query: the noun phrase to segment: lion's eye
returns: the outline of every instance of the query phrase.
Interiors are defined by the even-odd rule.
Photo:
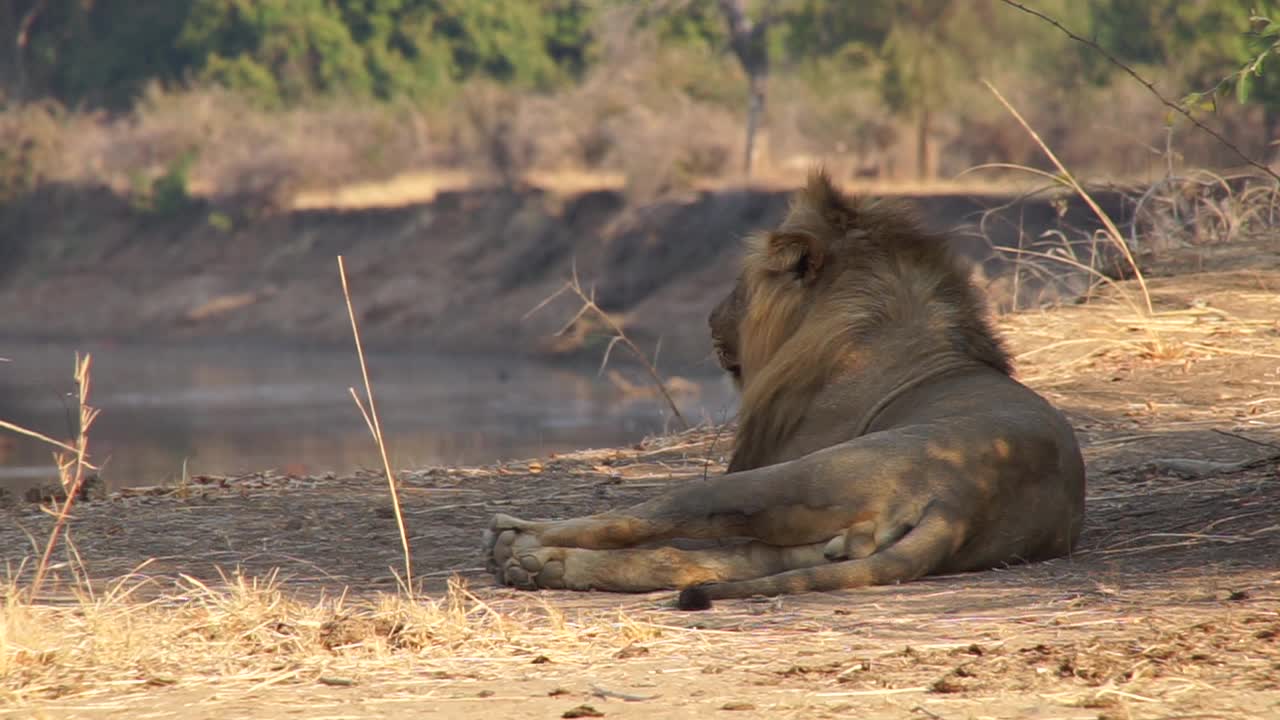
[[[732,354],[720,343],[715,343],[715,350],[718,362],[722,368],[736,379],[741,379],[741,365],[736,361],[736,357]]]

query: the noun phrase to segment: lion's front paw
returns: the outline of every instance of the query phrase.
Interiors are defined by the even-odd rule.
[[[514,533],[506,534],[510,531],[516,530],[524,521],[505,514],[497,514],[491,519],[489,527],[484,530],[482,541],[482,551],[485,557],[487,571],[496,574],[501,567],[502,561],[498,559],[499,546],[503,547],[504,558],[510,556],[510,547],[514,539]]]
[[[564,548],[543,548],[534,531],[535,524],[509,516],[499,514],[493,518],[484,538],[487,553],[486,562],[487,568],[499,583],[523,589],[531,590],[540,588],[559,589],[566,587],[564,575]]]

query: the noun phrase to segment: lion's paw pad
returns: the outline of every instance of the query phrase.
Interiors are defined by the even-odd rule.
[[[563,549],[543,547],[532,532],[524,531],[533,524],[505,515],[496,515],[484,535],[487,569],[499,583],[523,589],[536,589],[543,588],[556,589],[565,587]]]
[[[544,548],[521,535],[511,547],[511,556],[501,563],[495,573],[497,580],[503,584],[523,589],[564,589],[564,573],[563,548]]]

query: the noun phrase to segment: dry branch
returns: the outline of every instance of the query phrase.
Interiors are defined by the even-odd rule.
[[[99,410],[89,406],[91,356],[87,354],[82,358],[77,353],[74,376],[77,387],[78,409],[78,427],[74,444],[59,441],[43,434],[0,419],[0,428],[39,440],[56,448],[54,458],[63,492],[64,499],[53,498],[53,507],[56,518],[35,571],[29,595],[34,601],[42,586],[54,549],[70,517],[71,508],[80,496],[86,481],[85,470],[98,470],[96,466],[89,462],[87,453],[88,431],[98,414]]]
[[[74,377],[77,387],[78,411],[78,424],[74,447],[51,440],[39,434],[17,428],[24,434],[50,442],[60,449],[54,455],[65,497],[61,503],[55,498],[53,502],[56,518],[40,560],[36,568],[30,591],[30,598],[35,599],[40,591],[54,548],[69,519],[71,508],[80,495],[85,481],[85,469],[97,469],[88,462],[87,447],[89,429],[100,411],[89,406],[91,356],[87,354],[82,358],[77,353]],[[16,427],[6,423],[11,430]]]
[[[1247,155],[1222,135],[1197,119],[1184,107],[1168,99],[1155,87],[1154,83],[1141,76],[1132,68],[1118,59],[1095,42],[1074,33],[1057,20],[1040,11],[1033,9],[1013,0],[1001,0],[1004,4],[1045,21],[1074,41],[1089,47],[1104,57],[1107,61],[1127,74],[1145,88],[1166,107],[1189,120],[1197,129],[1209,135],[1248,164],[1272,177],[1275,181],[1280,182],[1280,174]]]
[[[1024,129],[1051,161],[1061,174],[1063,181],[1082,198],[1103,224],[1106,230],[1108,238],[1121,253],[1132,270],[1141,290],[1147,315],[1154,314],[1150,296],[1144,277],[1127,243],[1107,213],[1101,209],[1091,196],[1079,183],[1074,176],[1058,158],[1038,134],[1023,117],[990,82],[984,80],[983,84],[988,88]]]
[[[365,389],[368,406],[367,413],[353,387],[348,389],[368,426],[378,448],[387,480],[404,556],[404,588],[411,597],[414,593],[412,573],[412,560],[408,536],[400,501],[396,478],[390,465],[378,416],[358,328],[349,290],[343,257],[338,255],[337,259],[344,297],[349,316]]]
[[[572,269],[571,279],[525,314],[525,318],[530,316],[564,293],[569,292],[577,296],[582,304],[573,316],[554,335],[560,336],[567,332],[580,320],[589,313],[598,318],[610,331],[612,335],[601,361],[599,372],[603,374],[614,347],[619,344],[623,345],[643,366],[656,387],[663,396],[674,416],[681,425],[681,429],[688,429],[689,423],[679,409],[666,383],[654,364],[626,334],[620,325],[607,313],[596,304],[593,291],[589,293],[582,287],[575,264]]]

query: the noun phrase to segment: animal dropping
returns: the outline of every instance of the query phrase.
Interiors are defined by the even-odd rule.
[[[711,338],[720,364],[741,392],[736,442],[726,475],[691,483],[632,507],[567,520],[533,521],[498,514],[483,538],[490,568],[499,582],[517,587],[632,592],[678,589],[678,607],[703,610],[719,599],[835,590],[910,581],[925,575],[970,571],[1064,556],[1076,545],[1084,518],[1085,469],[1074,432],[1062,413],[1012,377],[1011,360],[989,322],[981,294],[950,252],[944,237],[928,233],[901,204],[845,196],[821,170],[813,172],[779,227],[749,236],[736,285],[709,315]],[[679,549],[661,544],[678,538],[722,542],[703,549]]]

